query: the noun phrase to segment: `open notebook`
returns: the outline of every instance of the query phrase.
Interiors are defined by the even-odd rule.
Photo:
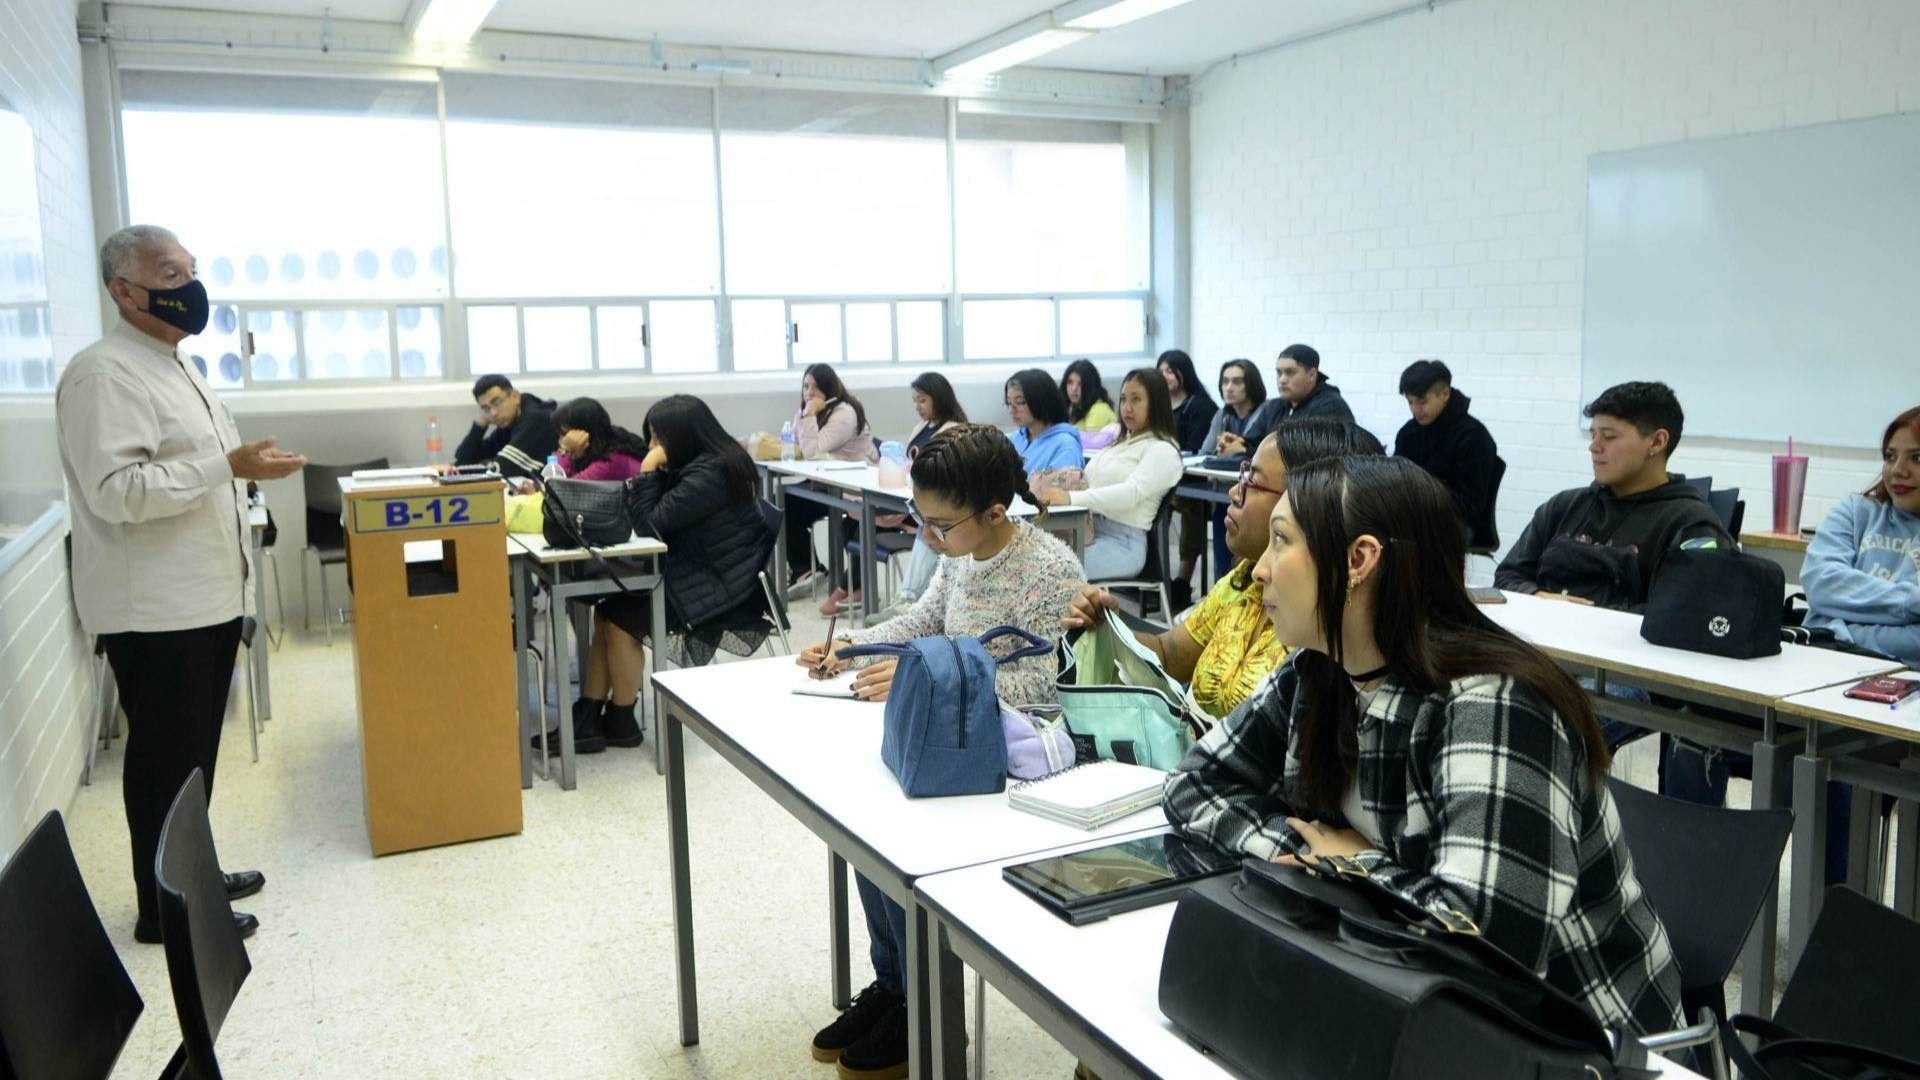
[[[1010,788],[1008,798],[1011,807],[1090,831],[1118,819],[1159,804],[1167,773],[1162,770],[1104,759],[1072,767]]]

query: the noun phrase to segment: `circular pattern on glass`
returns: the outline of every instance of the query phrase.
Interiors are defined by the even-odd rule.
[[[234,279],[234,267],[231,259],[225,256],[220,256],[212,260],[209,272],[212,279],[216,285],[224,287],[230,285]]]
[[[280,275],[283,280],[291,283],[301,281],[305,275],[305,262],[299,254],[289,253],[283,256],[280,266]]]
[[[278,378],[279,365],[275,356],[270,353],[257,353],[254,357],[254,379],[259,380],[272,380]]]
[[[236,384],[242,382],[242,371],[240,358],[236,353],[224,353],[219,362],[219,368],[224,382]]]
[[[334,351],[327,355],[325,364],[327,375],[331,377],[347,377],[350,373],[350,363],[347,354],[341,351]]]
[[[403,279],[411,278],[418,269],[418,260],[414,252],[408,248],[402,248],[394,251],[391,258],[391,263],[394,273],[399,277]]]
[[[215,309],[213,317],[213,325],[220,334],[231,334],[236,330],[238,322],[237,314],[234,308],[223,305]]]
[[[362,309],[357,312],[356,316],[359,326],[365,331],[377,331],[384,330],[386,313],[383,309]]]
[[[390,374],[390,366],[386,349],[370,348],[362,356],[362,375],[369,377],[383,377]]]
[[[420,350],[410,348],[402,351],[401,356],[401,374],[406,377],[416,377],[424,375],[426,371],[425,357]]]
[[[245,264],[245,273],[248,281],[256,285],[263,284],[268,280],[269,272],[269,265],[265,257],[257,253],[248,257]]]
[[[316,271],[322,279],[331,281],[337,279],[342,269],[342,263],[339,254],[329,250],[321,253],[316,260]]]
[[[363,249],[354,255],[354,266],[356,274],[365,279],[371,280],[378,276],[380,268],[380,264],[378,256],[370,250]]]

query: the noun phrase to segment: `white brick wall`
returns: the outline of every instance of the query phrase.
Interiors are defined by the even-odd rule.
[[[1399,370],[1424,355],[1445,359],[1510,462],[1499,505],[1501,538],[1511,544],[1538,503],[1553,492],[1590,481],[1579,409],[1586,160],[1594,152],[1920,109],[1920,4],[1899,0],[1465,0],[1223,66],[1196,84],[1192,116],[1192,312],[1195,353],[1213,364],[1240,354],[1267,361],[1293,340],[1313,344],[1363,424],[1388,441],[1407,415],[1396,393]],[[1770,442],[1685,437],[1673,467],[1742,488],[1750,527],[1770,525]],[[1844,495],[1865,488],[1877,471],[1877,453],[1812,447],[1805,521],[1816,522]],[[1874,431],[1920,397],[1909,387],[1889,388],[1887,415],[1861,418]],[[1809,377],[1845,377],[1844,369],[1809,361]]]
[[[78,783],[84,746],[84,718],[92,700],[90,647],[72,607],[63,528],[41,543],[0,580],[0,859],[48,809],[67,807]],[[0,94],[29,121],[36,138],[39,194],[57,357],[64,360],[100,335],[100,313],[78,43],[74,0],[7,0],[0,4]],[[35,418],[51,431],[51,399],[33,406],[45,410]]]

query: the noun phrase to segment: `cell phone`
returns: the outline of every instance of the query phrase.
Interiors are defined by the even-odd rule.
[[[1476,587],[1471,587],[1467,590],[1471,600],[1477,604],[1507,604],[1507,599],[1502,591],[1496,588]]]

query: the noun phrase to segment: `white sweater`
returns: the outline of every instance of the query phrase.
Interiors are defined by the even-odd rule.
[[[1069,493],[1072,505],[1086,508],[1122,524],[1144,530],[1152,526],[1160,501],[1180,481],[1184,468],[1178,446],[1149,434],[1130,438],[1101,451],[1088,461],[1083,471],[1089,488]]]

